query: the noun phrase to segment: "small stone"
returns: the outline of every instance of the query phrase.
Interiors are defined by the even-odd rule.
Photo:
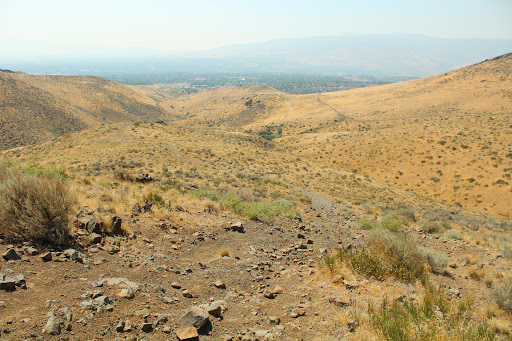
[[[243,233],[245,232],[243,224],[241,222],[238,222],[231,224],[230,229],[233,231]]]
[[[181,285],[180,283],[175,281],[176,282],[172,282],[171,285],[171,287],[175,289],[181,289]]]
[[[180,318],[180,324],[184,327],[193,327],[198,330],[205,326],[209,320],[209,315],[207,311],[196,306],[194,306]]]
[[[107,296],[100,296],[94,299],[94,300],[97,304],[101,306],[105,306],[110,304],[112,303],[111,299]]]
[[[88,238],[91,243],[96,244],[101,243],[102,239],[101,235],[98,234],[93,232],[93,233],[90,234]]]
[[[177,330],[176,333],[178,340],[189,340],[197,338],[199,336],[196,328],[192,327],[185,327],[187,328],[182,328]]]
[[[226,287],[225,283],[219,280],[218,280],[214,282],[214,286],[220,289],[226,289]]]
[[[150,312],[148,308],[144,308],[142,309],[141,309],[134,311],[134,314],[137,316],[148,317],[150,314]]]
[[[123,332],[124,332],[125,323],[122,319],[121,321],[119,321],[115,328],[116,332],[120,333]]]
[[[28,255],[33,256],[35,256],[39,254],[39,252],[36,248],[29,246],[28,245],[25,249],[25,251]]]
[[[60,335],[62,326],[61,325],[56,316],[55,313],[51,312],[48,314],[49,318],[46,325],[46,332],[50,334],[51,335]]]
[[[122,218],[116,215],[115,215],[111,217],[112,232],[113,234],[118,235],[122,235],[124,232],[121,227],[122,222]]]
[[[21,259],[21,255],[13,248],[9,248],[3,255],[3,258],[6,260],[19,260]]]
[[[94,301],[88,300],[84,301],[83,300],[80,304],[81,308],[85,310],[95,310],[96,308],[93,302]]]
[[[71,322],[72,320],[72,312],[70,308],[69,307],[65,307],[61,309],[61,310],[65,317],[67,322]]]
[[[144,332],[148,333],[153,331],[153,324],[148,322],[144,322],[141,327],[141,330]]]
[[[347,323],[347,325],[349,332],[355,332],[355,331],[359,325],[359,322],[356,320],[348,320]]]
[[[134,298],[135,295],[132,289],[130,288],[124,288],[122,289],[121,289],[117,296],[121,298],[131,299]]]
[[[41,259],[45,262],[48,262],[52,260],[52,253],[50,252],[46,252],[41,255]]]
[[[73,249],[68,249],[64,251],[64,255],[72,260],[77,260],[79,258],[79,254],[77,250]]]
[[[266,318],[265,317],[265,322],[270,325],[275,326],[279,325],[281,321],[279,317],[275,316],[270,316]]]
[[[172,328],[170,325],[166,325],[164,326],[162,331],[167,334],[171,333],[173,329]]]
[[[207,306],[205,310],[211,315],[215,317],[221,317],[222,315],[222,306],[218,303],[217,302],[213,302],[213,303]]]
[[[23,274],[19,274],[13,278],[14,283],[15,281],[15,286],[20,288],[23,289],[27,289],[26,285],[26,281]]]
[[[130,320],[126,320],[124,323],[124,327],[123,332],[129,332],[133,331],[132,325]]]
[[[192,292],[191,294],[190,291],[185,289],[182,293],[183,297],[189,298],[193,298]]]

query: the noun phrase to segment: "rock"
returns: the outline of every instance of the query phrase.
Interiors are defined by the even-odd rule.
[[[9,260],[19,260],[21,259],[21,255],[13,248],[9,248],[3,255],[3,258],[8,261]]]
[[[199,336],[196,328],[192,327],[185,327],[187,328],[182,328],[177,330],[176,333],[178,340],[191,340],[197,338]]]
[[[31,256],[35,256],[39,254],[39,251],[35,248],[30,246],[26,246],[24,250],[27,254]]]
[[[276,297],[276,295],[269,290],[265,289],[267,290],[264,290],[263,294],[265,298],[272,299]]]
[[[350,290],[350,289],[354,289],[359,287],[360,285],[361,284],[357,281],[349,281],[343,280],[343,284],[346,288]]]
[[[121,227],[122,222],[122,218],[116,215],[115,215],[111,217],[112,229],[112,233],[116,235],[122,235],[124,232]]]
[[[85,310],[96,310],[96,307],[92,300],[85,300],[80,303],[81,308]]]
[[[86,230],[90,233],[92,233],[101,234],[103,230],[103,223],[100,219],[96,219],[93,215],[88,215],[78,219],[75,222],[75,226]]]
[[[265,323],[269,324],[270,325],[275,326],[279,325],[281,321],[279,317],[275,316],[270,316],[264,319]]]
[[[27,289],[26,285],[26,281],[23,274],[19,274],[13,278],[14,282],[15,282],[15,286],[20,288],[23,289]]]
[[[220,317],[222,316],[222,312],[223,310],[221,305],[217,302],[214,302],[209,305],[206,306],[205,310],[211,315],[215,317]]]
[[[226,289],[226,287],[225,283],[219,280],[218,280],[214,282],[214,286],[220,289]]]
[[[124,332],[125,322],[122,320],[118,322],[115,328],[116,332],[120,333],[123,332]]]
[[[49,318],[45,328],[47,333],[51,335],[60,335],[62,327],[61,323],[57,318],[55,314],[56,313],[51,312],[48,314]]]
[[[16,283],[14,279],[8,277],[1,274],[0,275],[0,290],[10,291],[14,291],[16,288]]]
[[[104,306],[108,305],[112,303],[111,299],[107,296],[102,295],[104,296],[95,297],[94,301],[97,305]]]
[[[130,299],[134,298],[135,295],[134,294],[133,290],[130,288],[124,288],[122,289],[121,289],[117,296],[121,298],[125,298]]]
[[[102,242],[102,238],[100,234],[95,233],[91,233],[88,238],[89,238],[90,243],[95,244],[101,243]]]
[[[157,313],[156,315],[155,313],[156,323],[154,324],[159,325],[166,323],[168,320],[168,316],[167,314],[163,314]]]
[[[242,223],[241,222],[238,222],[231,224],[230,229],[237,232],[244,233],[244,227]]]
[[[142,309],[141,309],[134,311],[134,313],[136,316],[147,317],[150,315],[150,312],[148,308],[144,308]]]
[[[77,260],[79,257],[79,252],[77,250],[73,249],[68,249],[64,251],[64,255],[72,260]]]
[[[272,290],[271,292],[276,295],[281,294],[282,294],[284,290],[283,289],[283,288],[278,285],[276,285]]]
[[[41,259],[45,262],[48,262],[52,260],[52,254],[51,252],[47,252],[41,255]]]
[[[180,325],[184,327],[193,327],[198,330],[205,326],[209,320],[209,315],[207,311],[196,306],[194,306],[180,318]]]
[[[70,308],[66,307],[62,308],[61,310],[65,317],[67,322],[71,322],[72,320],[72,312]]]
[[[356,320],[348,320],[347,323],[347,325],[349,332],[355,332],[355,331],[359,325],[359,322]]]
[[[234,341],[234,337],[228,334],[226,334],[222,336],[221,339],[223,341]]]
[[[148,333],[153,331],[153,324],[148,322],[143,322],[142,327],[141,325],[141,330],[144,332]]]
[[[181,289],[181,285],[180,283],[175,281],[176,282],[172,282],[171,285],[171,287],[175,289]]]
[[[350,306],[351,304],[351,303],[350,299],[341,297],[329,297],[329,302],[337,306],[341,307]]]
[[[149,176],[149,174],[147,173],[143,173],[134,178],[136,182],[145,183],[150,182],[154,180],[153,177]]]
[[[124,323],[124,327],[123,332],[129,332],[133,331],[132,325],[130,320],[126,320]]]
[[[166,325],[164,326],[162,331],[167,334],[171,333],[173,329],[172,328],[170,325]]]
[[[193,297],[192,293],[188,290],[184,289],[182,293],[183,297],[189,298],[193,298]]]

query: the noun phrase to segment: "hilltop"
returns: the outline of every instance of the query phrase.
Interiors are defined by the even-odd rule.
[[[155,101],[129,88],[101,78],[94,77],[39,76],[10,72],[0,72],[0,101],[1,115],[0,132],[3,137],[0,142],[0,150],[35,143],[43,142],[55,137],[87,128],[110,123],[128,121],[158,120],[166,117],[167,112],[158,106]]]

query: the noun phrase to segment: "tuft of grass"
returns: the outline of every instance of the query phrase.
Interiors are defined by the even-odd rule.
[[[444,270],[447,266],[448,264],[448,257],[442,253],[436,251],[432,249],[420,246],[419,249],[422,254],[431,268],[433,272],[440,272]]]
[[[402,341],[413,340],[496,340],[496,334],[487,323],[474,320],[472,316],[472,305],[470,301],[459,303],[449,298],[441,287],[437,288],[429,285],[422,302],[418,304],[411,301],[400,302],[396,300],[390,302],[385,298],[379,308],[375,308],[373,304],[369,304],[368,311],[372,325],[381,332],[385,339]]]
[[[253,220],[269,223],[273,221],[278,217],[287,217],[292,218],[300,214],[289,201],[283,199],[272,202],[268,201],[247,201],[243,199],[237,194],[230,193],[221,197],[220,201],[223,206],[239,214],[245,215],[249,217]]]
[[[0,231],[15,240],[20,241],[32,241],[37,243],[63,245],[70,241],[69,228],[69,218],[71,206],[76,202],[59,175],[47,172],[38,173],[31,170],[20,170],[2,164],[0,174]]]
[[[364,248],[346,249],[340,249],[333,255],[328,257],[335,257],[336,261],[327,258],[325,262],[332,268],[337,262],[344,263],[350,268],[359,273],[367,277],[383,280],[388,277],[392,277],[407,283],[411,283],[419,280],[426,283],[427,273],[424,257],[420,252],[415,241],[404,233],[394,233],[382,230],[373,230],[369,237],[367,244]]]
[[[231,257],[231,254],[228,248],[227,247],[223,247],[217,251],[217,256],[221,258],[224,257]]]
[[[460,240],[463,240],[463,236],[461,232],[453,230],[452,230],[445,233],[445,237],[448,238]]]
[[[192,195],[198,198],[202,199],[206,198],[211,200],[212,201],[219,201],[219,193],[216,191],[209,190],[204,188],[199,188],[201,189],[196,189],[191,192]]]
[[[451,228],[451,227],[448,222],[441,221],[443,222],[435,221],[430,221],[423,223],[421,226],[422,230],[428,233],[442,233]]]
[[[507,279],[502,285],[495,285],[493,288],[492,295],[496,302],[502,309],[512,312],[512,278]]]
[[[385,229],[394,232],[398,232],[403,224],[392,214],[387,213],[382,219],[381,226]]]

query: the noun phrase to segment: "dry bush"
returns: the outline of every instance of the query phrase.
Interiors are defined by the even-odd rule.
[[[38,243],[63,245],[70,241],[69,228],[69,216],[71,207],[74,203],[74,199],[63,182],[58,176],[47,174],[36,174],[26,171],[21,171],[10,167],[2,166],[3,170],[0,174],[0,231],[16,241],[32,241]]]

